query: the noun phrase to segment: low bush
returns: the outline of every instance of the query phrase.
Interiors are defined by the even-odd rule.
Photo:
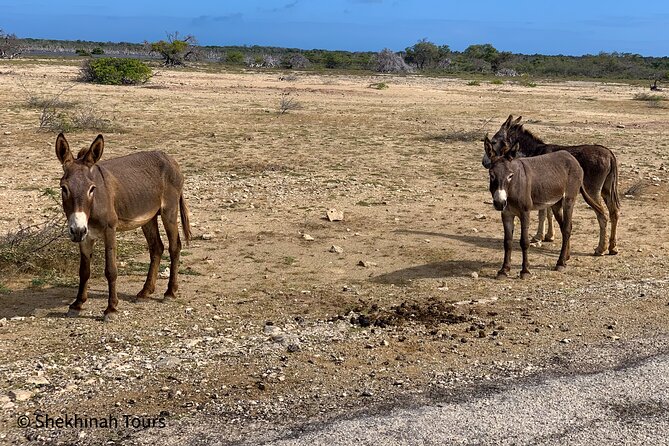
[[[149,80],[152,74],[150,67],[140,60],[125,58],[110,58],[88,59],[81,68],[81,80],[85,82],[90,82],[109,85],[129,85],[145,83]]]

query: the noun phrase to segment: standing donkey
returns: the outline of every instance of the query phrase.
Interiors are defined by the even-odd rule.
[[[159,234],[158,215],[161,217],[169,243],[170,263],[170,275],[165,298],[174,297],[178,287],[177,275],[181,244],[178,228],[178,215],[180,215],[183,232],[187,243],[191,238],[188,208],[183,196],[184,178],[176,161],[163,152],[155,151],[138,153],[100,162],[104,147],[103,135],[98,135],[89,148],[80,150],[75,160],[65,137],[62,133],[57,136],[55,147],[56,155],[64,170],[60,183],[63,207],[71,240],[79,244],[80,251],[79,286],[76,299],[69,307],[68,316],[78,316],[87,298],[87,287],[90,274],[91,255],[96,241],[102,238],[105,248],[105,275],[108,282],[108,305],[104,312],[104,320],[109,321],[117,312],[118,298],[116,288],[117,271],[116,260],[116,232],[131,230],[141,226],[147,241],[151,258],[147,279],[137,298],[145,298],[154,292],[158,270],[164,247]]]
[[[511,114],[490,141],[493,148],[493,154],[498,155],[519,143],[518,157],[531,157],[557,151],[567,151],[577,159],[584,172],[583,186],[593,200],[601,204],[602,198],[608,209],[608,213],[600,214],[596,212],[600,230],[599,235],[599,242],[594,254],[603,255],[607,247],[607,223],[610,218],[611,230],[608,245],[608,253],[614,255],[618,253],[617,242],[617,226],[620,210],[620,203],[617,190],[618,170],[616,157],[610,149],[600,145],[563,146],[551,144],[546,144],[540,139],[524,128],[520,121],[522,116],[514,120]],[[546,217],[546,210],[539,211],[539,228],[533,240],[539,241],[544,240],[549,241],[553,239],[552,220],[548,214],[548,231],[544,239],[544,224]],[[490,156],[484,151],[482,163],[486,168],[490,168],[491,162]]]
[[[521,232],[520,243],[522,251],[522,268],[519,278],[524,279],[530,276],[527,252],[530,242],[528,233],[529,229],[529,216],[531,210],[551,208],[561,230],[562,238],[562,246],[555,270],[563,272],[570,255],[570,237],[572,229],[572,213],[576,197],[580,191],[586,201],[598,215],[606,213],[603,206],[592,199],[583,187],[583,170],[576,159],[566,151],[559,151],[535,157],[514,159],[517,155],[518,143],[510,150],[503,151],[501,155],[496,155],[490,141],[486,138],[484,147],[491,163],[489,170],[490,181],[489,189],[493,197],[493,203],[496,210],[501,211],[504,230],[504,262],[496,278],[507,278],[510,268],[514,223],[515,217],[519,217],[521,224]]]

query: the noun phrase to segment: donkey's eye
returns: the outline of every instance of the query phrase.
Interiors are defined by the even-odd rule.
[[[66,186],[61,186],[61,192],[64,197],[68,197],[67,196],[69,192]]]
[[[92,186],[91,186],[88,192],[89,197],[93,197],[92,196],[96,187],[94,185]]]
[[[507,181],[511,181],[512,178],[514,174],[512,173],[508,175],[507,180]]]

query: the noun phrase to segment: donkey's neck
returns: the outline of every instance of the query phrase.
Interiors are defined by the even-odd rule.
[[[543,148],[546,144],[539,138],[534,135],[529,131],[521,128],[515,135],[515,141],[512,141],[512,144],[519,143],[519,148],[522,153],[526,156],[533,156],[541,154]]]

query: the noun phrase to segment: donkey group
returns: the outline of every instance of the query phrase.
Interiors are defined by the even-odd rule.
[[[569,257],[569,240],[571,232],[571,216],[575,197],[580,191],[588,205],[595,211],[599,224],[599,242],[594,255],[604,255],[607,243],[607,221],[611,221],[611,234],[608,243],[608,254],[617,255],[616,232],[620,206],[617,190],[617,161],[611,149],[598,145],[563,146],[547,144],[522,127],[519,116],[515,121],[511,114],[491,140],[486,134],[484,141],[484,155],[482,163],[490,171],[490,189],[495,207],[502,212],[505,235],[505,260],[498,276],[505,276],[509,269],[514,216],[518,216],[521,221],[521,247],[523,254],[522,279],[529,274],[526,250],[530,244],[528,232],[530,210],[539,210],[539,228],[535,239],[552,240],[553,234],[551,220],[548,215],[549,230],[544,239],[544,223],[547,208],[551,208],[562,232],[562,249],[555,270],[563,270]],[[608,214],[602,203],[602,199],[608,209]]]
[[[176,161],[161,151],[143,152],[100,162],[104,147],[103,137],[99,134],[88,149],[83,149],[74,157],[62,132],[56,139],[55,152],[64,172],[60,182],[63,207],[70,239],[80,245],[79,287],[76,299],[69,307],[68,316],[78,316],[86,300],[92,252],[95,242],[101,239],[105,247],[105,273],[108,283],[108,305],[104,312],[105,321],[117,314],[116,232],[130,230],[141,227],[148,244],[151,259],[146,280],[136,298],[145,298],[154,292],[161,258],[164,248],[159,232],[158,217],[162,220],[169,243],[170,273],[165,299],[174,297],[178,287],[178,264],[182,245],[178,227],[179,216],[186,242],[191,239],[188,210],[183,194],[184,178]],[[597,215],[600,227],[600,240],[594,254],[603,255],[606,245],[606,224],[610,217],[611,233],[608,246],[609,254],[616,254],[616,228],[619,211],[617,188],[617,165],[614,153],[602,146],[559,146],[546,144],[523,128],[519,120],[510,116],[491,140],[485,137],[483,163],[490,171],[490,190],[495,208],[501,211],[504,228],[505,258],[497,277],[505,276],[509,273],[514,220],[517,215],[521,222],[521,246],[523,254],[521,279],[530,275],[527,254],[529,243],[529,211],[537,209],[545,215],[546,209],[551,208],[562,232],[562,247],[556,269],[562,272],[570,255],[570,238],[574,203],[579,191]],[[544,237],[541,223],[538,236]],[[601,204],[602,196],[609,214]]]

